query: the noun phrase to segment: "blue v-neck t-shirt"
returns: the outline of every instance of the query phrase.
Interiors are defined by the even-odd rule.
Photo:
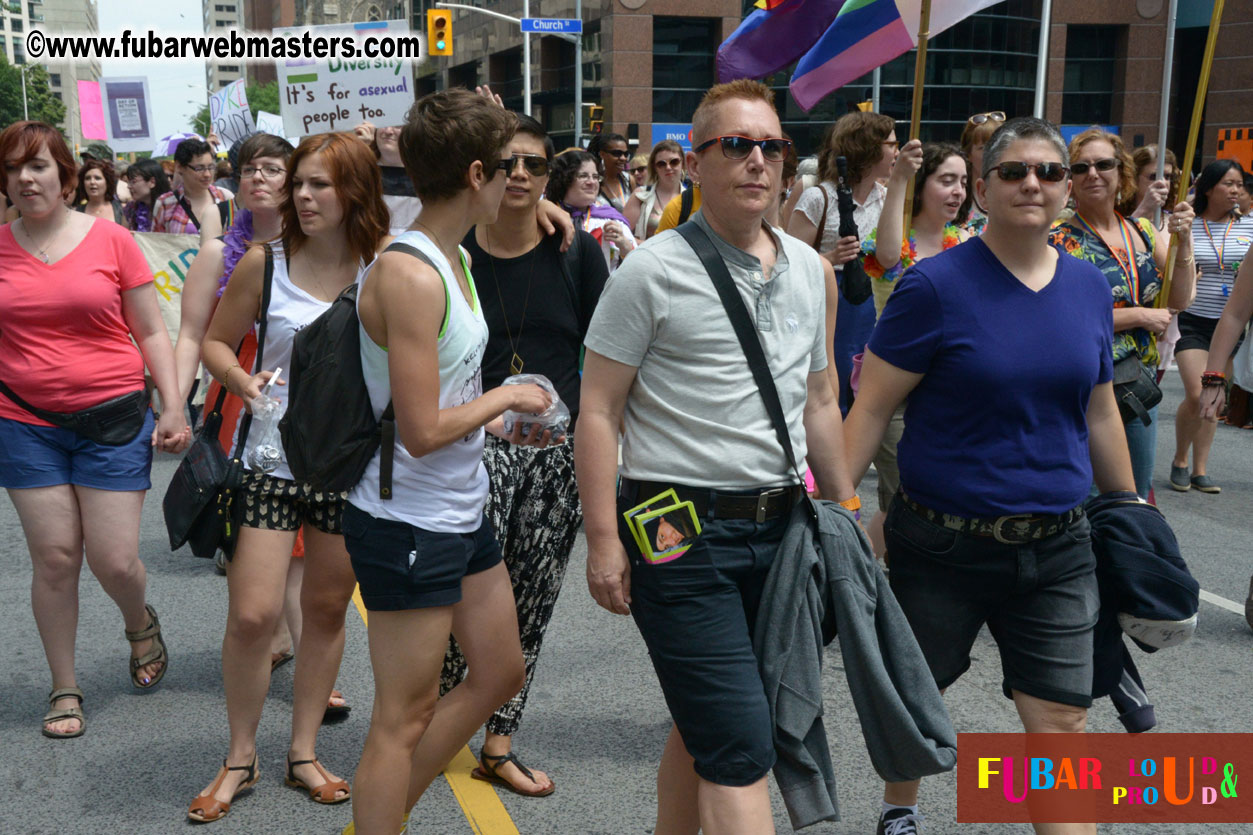
[[[1022,513],[1061,514],[1083,502],[1092,484],[1086,413],[1093,387],[1112,379],[1112,293],[1097,267],[1060,252],[1052,280],[1037,293],[1024,285],[1000,263],[982,239],[976,238],[916,264],[900,280],[871,336],[869,349],[893,366],[925,376],[908,397],[904,433],[898,450],[902,490],[918,503],[939,511],[965,517],[990,517]]]

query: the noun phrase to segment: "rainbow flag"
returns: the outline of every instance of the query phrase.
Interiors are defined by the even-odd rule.
[[[922,0],[845,0],[835,19],[808,52],[800,59],[790,83],[791,94],[807,112],[826,95],[914,48],[917,44]],[[931,0],[930,36],[938,34],[971,14],[994,4],[1000,0]]]
[[[787,66],[801,57],[813,46],[819,34],[835,20],[846,0],[766,0],[768,8],[760,8],[752,12],[718,49],[716,59],[717,81],[722,83],[741,78],[761,79]]]

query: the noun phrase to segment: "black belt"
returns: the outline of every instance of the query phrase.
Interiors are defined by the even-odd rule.
[[[1067,529],[1085,513],[1082,504],[1061,515],[1017,514],[991,518],[966,518],[940,512],[919,504],[901,492],[896,495],[912,511],[934,524],[971,535],[990,537],[1003,544],[1019,545],[1047,538]]]
[[[747,491],[720,491],[708,488],[697,488],[663,482],[639,481],[623,477],[619,484],[619,496],[630,502],[636,502],[672,489],[680,501],[690,501],[698,518],[710,518],[709,509],[713,508],[712,519],[752,519],[759,523],[787,515],[805,494],[804,485],[797,485]]]

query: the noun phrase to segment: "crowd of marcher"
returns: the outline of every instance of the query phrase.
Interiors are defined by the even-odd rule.
[[[1220,415],[1249,415],[1231,363],[1253,313],[1253,230],[1248,175],[1231,159],[1206,164],[1186,200],[1166,205],[1183,173],[1169,149],[1127,149],[1119,136],[1094,127],[1066,142],[1049,122],[992,111],[970,117],[958,143],[899,142],[891,117],[856,111],[831,124],[812,163],[798,160],[766,86],[744,80],[711,88],[693,115],[691,151],[668,139],[638,153],[616,132],[559,153],[538,121],[506,111],[488,91],[447,90],[417,100],[403,124],[308,136],[299,145],[258,133],[232,147],[223,170],[209,142],[184,140],[169,165],[142,159],[118,174],[107,148],[89,147],[78,164],[54,127],[21,121],[0,132],[7,224],[0,228],[0,480],[17,510],[33,564],[32,607],[52,678],[44,736],[78,738],[87,726],[73,661],[83,558],[121,612],[135,688],[161,683],[170,660],[139,556],[139,519],[155,450],[182,453],[205,417],[246,471],[231,506],[239,540],[222,560],[229,602],[221,653],[227,733],[222,765],[186,811],[191,821],[218,821],[258,778],[257,731],[273,670],[295,658],[294,700],[285,781],[324,805],[353,800],[352,832],[394,834],[453,755],[485,725],[476,777],[528,797],[551,795],[558,783],[513,750],[544,638],[580,528],[586,532],[588,588],[602,608],[635,619],[674,722],[657,773],[658,835],[774,832],[766,776],[773,768],[795,827],[838,815],[821,720],[821,645],[838,632],[855,705],[880,717],[863,723],[870,760],[885,784],[879,834],[919,833],[918,780],[953,768],[956,736],[940,695],[968,669],[976,634],[987,624],[1000,652],[1004,689],[1028,732],[1082,732],[1095,696],[1094,634],[1103,615],[1092,514],[1142,513],[1158,487],[1219,493],[1208,461]],[[298,479],[283,448],[267,464],[253,412],[265,400],[286,411],[296,337],[346,294],[355,300],[363,394],[384,438],[355,485],[335,492]],[[374,710],[353,779],[316,755],[320,723],[350,706],[335,686],[354,587],[368,610]],[[149,267],[131,233],[198,234],[199,252],[185,278],[177,343],[167,337]],[[1168,480],[1154,482],[1159,380],[1174,359],[1185,384]],[[865,516],[855,488],[874,466],[878,506]],[[1077,823],[1039,831],[1096,832]],[[848,594],[878,601],[870,614]],[[569,421],[543,421],[561,404]]]

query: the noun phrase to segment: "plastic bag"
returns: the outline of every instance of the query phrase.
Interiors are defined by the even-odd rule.
[[[531,432],[534,425],[538,423],[543,429],[552,431],[552,442],[557,443],[564,439],[570,420],[570,412],[557,393],[551,382],[544,375],[530,374],[521,374],[507,377],[501,385],[513,385],[532,384],[537,385],[549,393],[552,402],[546,411],[538,415],[526,414],[508,410],[502,414],[503,428],[506,433],[512,433],[516,423],[521,423],[521,432],[524,438]]]
[[[282,461],[281,441],[278,429],[281,407],[281,402],[262,393],[252,401],[253,426],[250,432],[255,432],[256,441],[249,453],[247,461],[249,468],[255,472],[266,473],[274,472]]]

